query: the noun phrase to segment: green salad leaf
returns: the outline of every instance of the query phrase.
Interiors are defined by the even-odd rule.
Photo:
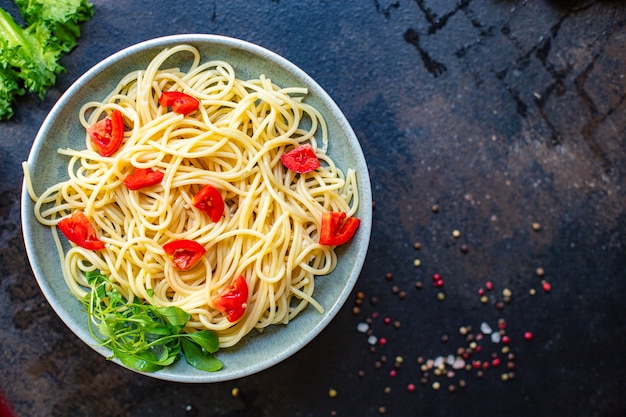
[[[111,349],[112,355],[108,359],[117,358],[127,367],[143,372],[155,372],[174,363],[183,357],[191,366],[204,371],[213,372],[222,369],[223,363],[213,355],[219,348],[219,340],[214,333],[206,330],[184,333],[184,327],[192,316],[177,306],[157,307],[140,300],[127,301],[108,277],[96,271],[86,273],[86,278],[92,290],[84,297],[83,302],[89,314],[89,331],[100,344]]]
[[[7,120],[13,117],[15,97],[29,92],[37,94],[42,100],[48,88],[54,86],[57,75],[65,69],[59,62],[60,58],[74,48],[80,35],[79,24],[90,20],[94,13],[93,5],[86,0],[14,0],[27,26],[23,27],[5,10],[0,7],[0,120]]]

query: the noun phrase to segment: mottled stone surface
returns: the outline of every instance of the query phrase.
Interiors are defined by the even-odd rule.
[[[20,99],[14,119],[0,124],[0,276],[0,387],[19,416],[322,416],[391,415],[625,416],[626,373],[624,299],[626,292],[626,76],[626,4],[616,1],[392,0],[335,1],[237,0],[228,2],[189,0],[179,2],[95,0],[94,20],[84,25],[78,48],[62,60],[67,69],[43,101],[31,95]],[[373,237],[366,264],[353,296],[335,320],[313,343],[280,365],[247,379],[208,385],[169,383],[138,375],[106,361],[72,335],[47,304],[34,281],[23,246],[19,210],[21,167],[39,126],[59,95],[90,66],[123,47],[155,36],[196,32],[223,34],[255,42],[290,59],[315,78],[339,104],[354,127],[369,164],[375,202]],[[483,321],[495,329],[499,318],[505,319],[515,366],[513,380],[502,381],[509,360],[486,334],[468,360],[488,361],[497,356],[502,363],[483,372],[456,370],[454,376],[437,376],[431,368],[426,382],[417,358],[438,359],[470,345],[458,328],[469,325],[475,335]],[[356,325],[370,317],[372,334],[388,342],[371,347]],[[543,268],[553,291],[544,294],[536,269]],[[482,304],[477,293],[489,280],[495,285]],[[352,312],[358,290],[365,295],[359,315]],[[446,283],[439,289],[433,287],[431,275],[439,272]],[[514,294],[498,311],[505,287]],[[397,356],[404,359],[392,378]],[[533,332],[533,341],[522,340],[526,331]],[[533,231],[532,222],[541,223],[541,231]]]

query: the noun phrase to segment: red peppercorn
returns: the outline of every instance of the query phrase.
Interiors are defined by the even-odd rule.
[[[437,273],[434,273],[432,277],[433,281],[437,281],[442,279],[441,275]]]
[[[509,336],[505,335],[503,337],[502,335],[501,341],[503,344],[507,344],[510,343],[510,339]]]
[[[494,358],[493,360],[492,358],[491,365],[494,367],[496,367],[500,365],[500,359],[498,358]]]
[[[551,290],[551,284],[546,281],[543,281],[542,284],[542,288],[544,292],[550,292]]]
[[[481,287],[478,291],[478,295],[481,296],[483,296],[485,294],[485,290],[482,288]]]
[[[524,335],[524,339],[528,341],[532,340],[533,339],[533,335],[532,332],[525,332]]]
[[[472,360],[472,364],[473,368],[477,369],[481,368],[481,362],[477,360],[473,361]]]
[[[386,345],[387,341],[386,338],[382,337],[378,339],[378,344],[381,346]]]
[[[495,287],[494,286],[493,282],[489,281],[485,283],[485,287],[487,290],[491,290]]]
[[[407,391],[412,392],[414,392],[416,387],[415,386],[414,384],[410,383],[407,386]]]
[[[444,283],[443,279],[439,279],[439,280],[434,281],[434,286],[437,287],[441,287],[445,284]]]
[[[385,317],[383,321],[384,321],[384,324],[388,324],[387,325],[391,323],[391,318],[387,317]]]
[[[391,377],[395,377],[397,373],[395,369],[393,369],[389,372],[389,376]]]

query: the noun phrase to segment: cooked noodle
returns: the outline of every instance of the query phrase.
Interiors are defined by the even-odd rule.
[[[112,157],[101,157],[86,134],[85,150],[59,149],[59,153],[69,156],[68,180],[54,184],[37,197],[25,165],[25,173],[29,191],[35,203],[35,216],[39,222],[52,227],[67,285],[76,297],[82,298],[88,290],[83,271],[98,269],[116,283],[127,299],[139,298],[158,306],[177,305],[192,315],[188,328],[212,330],[218,335],[221,347],[233,346],[252,329],[290,321],[310,303],[322,313],[324,308],[313,298],[315,276],[328,274],[336,267],[335,248],[317,244],[322,213],[326,211],[344,211],[350,216],[356,212],[358,199],[355,172],[349,169],[344,174],[327,154],[328,136],[324,119],[318,111],[302,101],[308,90],[297,87],[281,88],[263,76],[247,81],[236,78],[234,69],[225,61],[202,62],[199,52],[191,46],[183,45],[161,51],[146,69],[127,74],[104,101],[86,103],[80,111],[79,121],[86,128],[117,108],[124,116],[126,128],[123,146]],[[69,249],[63,248],[55,226],[58,220],[77,210],[84,212],[107,247],[93,252],[74,245]],[[240,275],[245,276],[250,292],[246,314],[237,323],[231,323],[214,307],[213,300]],[[163,244],[174,239],[193,239],[208,249],[201,262],[184,272],[174,267],[163,250]],[[323,166],[308,174],[296,174],[283,166],[279,156],[301,143],[311,143]],[[227,205],[221,221],[214,222],[191,204],[192,197],[206,183],[219,189]],[[159,105],[158,99],[162,91],[181,90],[201,101],[199,110],[185,117]],[[166,173],[160,185],[132,192],[122,184],[134,167],[151,168]],[[176,53],[194,54],[188,71],[165,67],[167,59]]]

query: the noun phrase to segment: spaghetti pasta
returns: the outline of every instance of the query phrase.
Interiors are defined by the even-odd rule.
[[[117,284],[122,294],[129,300],[138,298],[157,306],[178,306],[192,315],[187,330],[206,329],[216,333],[222,348],[234,345],[253,329],[261,330],[270,325],[288,323],[310,304],[322,313],[324,308],[314,299],[315,277],[328,274],[336,267],[337,258],[334,247],[318,243],[323,212],[336,211],[354,215],[359,204],[355,170],[342,171],[327,154],[329,140],[323,115],[304,101],[306,88],[277,86],[264,76],[249,81],[237,78],[233,67],[227,62],[216,60],[203,63],[199,51],[190,45],[180,45],[161,51],[145,69],[128,73],[104,100],[85,103],[77,118],[86,129],[116,109],[122,113],[126,127],[122,145],[114,155],[102,157],[86,134],[85,149],[59,149],[59,153],[68,156],[68,179],[51,186],[37,196],[25,165],[25,175],[38,222],[52,227],[68,288],[78,299],[86,295],[85,271],[99,270]],[[56,227],[58,220],[76,211],[84,212],[105,244],[105,249],[93,251],[74,245],[69,248],[61,244]],[[231,323],[213,302],[237,276],[243,276],[250,291],[244,317]],[[207,252],[196,265],[184,272],[174,267],[162,246],[173,239],[190,239],[202,245]],[[279,156],[302,143],[310,143],[322,165],[317,170],[299,175],[284,167]],[[219,190],[226,207],[221,220],[214,222],[192,204],[193,196],[207,183]],[[177,114],[158,104],[163,91],[180,91],[196,98],[200,103],[198,110],[188,115]],[[160,184],[136,190],[124,186],[123,180],[135,168],[151,169],[165,173]],[[187,70],[166,67],[168,59],[181,52],[193,56]]]

